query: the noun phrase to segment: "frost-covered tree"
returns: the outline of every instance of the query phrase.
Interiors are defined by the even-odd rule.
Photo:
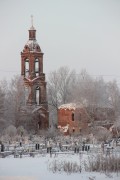
[[[5,107],[5,90],[2,85],[2,82],[0,82],[0,133],[6,126],[6,120],[4,119]]]
[[[15,125],[19,112],[20,107],[25,104],[25,96],[23,82],[22,78],[19,76],[15,76],[11,81],[9,84],[8,89],[6,93],[5,106],[6,109],[5,114],[5,118],[10,126],[10,124],[11,124]]]
[[[107,86],[107,91],[109,102],[109,104],[113,109],[115,113],[115,117],[116,119],[119,115],[120,117],[120,90],[118,86],[116,81],[115,80],[113,81],[108,83]]]
[[[4,116],[4,109],[5,111],[4,106],[5,94],[1,86],[0,87],[0,118]]]
[[[113,133],[116,137],[120,137],[120,116],[119,116],[114,123],[113,127],[112,128]]]
[[[112,133],[110,131],[103,127],[97,126],[99,127],[95,127],[92,132],[93,132],[93,133],[95,137],[98,141],[106,141],[111,139],[112,137]]]
[[[15,126],[11,125],[6,128],[4,133],[6,134],[4,135],[9,135],[11,138],[15,136],[17,134],[17,130]]]
[[[48,85],[47,83],[48,93],[48,100],[50,116],[51,121],[53,121],[55,122],[57,118],[57,113],[58,107],[62,104],[64,104],[70,102],[72,99],[73,101],[72,95],[73,91],[72,88],[74,88],[75,77],[75,73],[74,71],[70,71],[68,67],[62,67],[55,71],[51,72],[48,79]]]

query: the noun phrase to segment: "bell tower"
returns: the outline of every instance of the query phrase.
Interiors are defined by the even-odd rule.
[[[36,39],[36,30],[33,25],[33,17],[31,17],[31,26],[29,30],[29,39],[25,45],[23,50],[21,53],[21,74],[23,77],[26,94],[26,98],[25,96],[26,102],[26,107],[32,111],[34,116],[34,120],[33,123],[36,123],[36,127],[39,129],[47,128],[48,126],[48,107],[46,93],[46,86],[45,75],[43,72],[43,55],[44,55]]]

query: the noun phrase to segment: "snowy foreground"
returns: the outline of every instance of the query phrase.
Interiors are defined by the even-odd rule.
[[[111,179],[116,180],[120,180],[120,174],[115,173],[103,174],[105,173],[87,172],[82,171],[81,173],[76,173],[66,174],[65,172],[57,173],[53,173],[49,168],[53,161],[65,161],[63,160],[75,162],[79,163],[80,161],[80,156],[77,154],[69,155],[71,154],[58,154],[57,156],[53,155],[52,156],[51,158],[49,154],[45,154],[47,155],[40,155],[33,157],[13,158],[13,156],[12,156],[5,158],[0,158],[0,180],[71,180],[75,179],[78,180],[106,180]],[[81,158],[85,160],[87,158],[87,154],[84,154]]]

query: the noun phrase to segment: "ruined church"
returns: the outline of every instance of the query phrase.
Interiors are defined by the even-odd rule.
[[[17,121],[17,126],[23,125],[25,129],[38,131],[40,129],[47,129],[49,125],[49,116],[47,99],[46,94],[46,86],[45,75],[43,72],[43,57],[44,53],[42,52],[40,47],[36,39],[36,30],[33,25],[33,21],[32,24],[29,30],[29,39],[25,45],[23,50],[21,53],[21,74],[23,78],[25,90],[25,99],[26,105],[20,109],[19,117]]]

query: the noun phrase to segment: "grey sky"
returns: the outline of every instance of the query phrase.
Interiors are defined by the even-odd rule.
[[[34,26],[37,31],[37,40],[41,48],[44,53],[44,72],[48,75],[50,71],[57,69],[61,66],[65,66],[66,65],[70,67],[70,69],[75,69],[79,73],[81,69],[86,69],[88,73],[95,76],[102,75],[110,79],[116,78],[118,83],[120,83],[120,0],[0,0],[0,80],[6,77],[7,79],[11,78],[15,74],[20,74],[21,64],[21,60],[20,53],[28,39],[28,30],[31,25],[30,17],[32,13],[34,17]]]

